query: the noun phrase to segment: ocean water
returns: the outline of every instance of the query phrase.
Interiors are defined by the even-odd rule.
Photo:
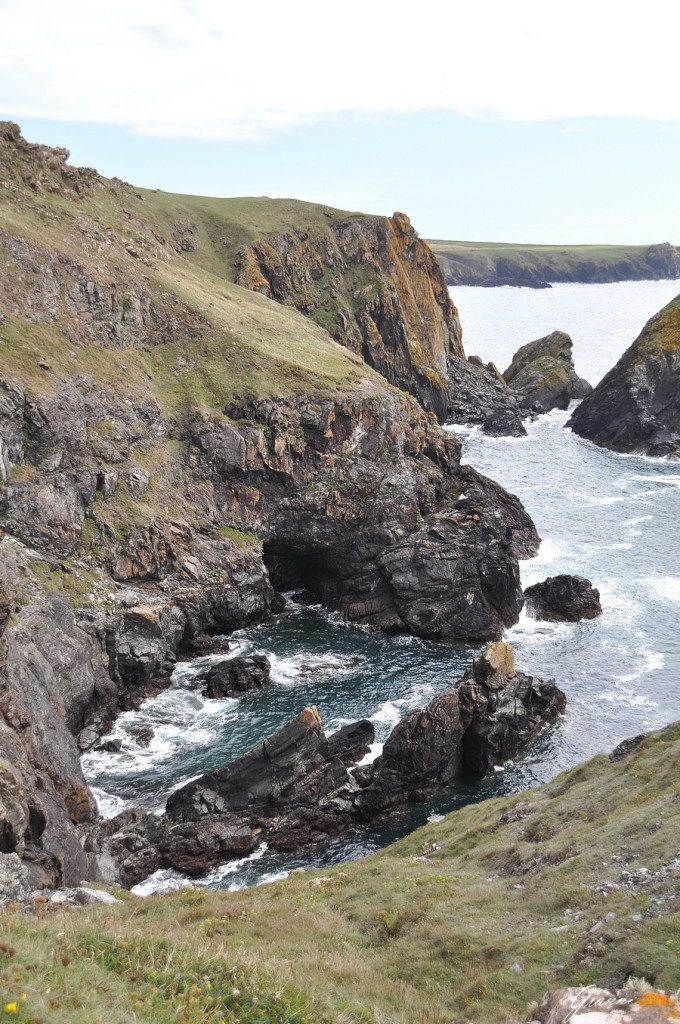
[[[551,289],[458,287],[449,291],[461,314],[464,347],[468,354],[479,354],[486,361],[494,361],[502,372],[508,367],[515,351],[522,345],[557,330],[570,334],[574,343],[574,361],[578,373],[594,385],[600,380],[637,336],[647,320],[680,293],[680,281],[648,281],[644,282],[625,282],[601,285],[555,284]]]
[[[526,439],[488,439],[477,428],[450,426],[463,442],[463,458],[520,496],[544,539],[538,557],[521,563],[524,586],[561,571],[587,575],[601,591],[604,614],[594,621],[571,624],[542,623],[524,616],[507,634],[521,669],[556,679],[569,698],[566,715],[544,731],[528,752],[478,784],[459,786],[388,824],[358,829],[325,847],[295,855],[277,855],[262,846],[248,858],[221,866],[199,882],[210,887],[237,888],[282,877],[295,867],[326,865],[357,857],[403,835],[433,815],[490,795],[512,792],[544,780],[640,731],[658,727],[680,717],[680,463],[617,455],[598,448],[564,428],[569,413],[552,412],[527,425]],[[329,731],[359,717],[371,718],[377,731],[373,757],[400,718],[454,683],[478,647],[434,644],[407,636],[393,637],[350,624],[322,610],[292,606],[273,623],[233,634],[230,654],[264,652],[273,663],[271,687],[233,700],[206,700],[190,688],[191,676],[211,658],[179,665],[168,690],[118,719],[113,733],[124,741],[119,754],[91,753],[84,758],[84,769],[105,815],[136,803],[160,812],[171,789],[240,755],[309,704],[316,704]],[[651,315],[677,293],[673,281],[608,285],[566,285],[536,292],[524,289],[455,289],[468,349],[505,367],[518,345],[560,327],[574,336],[577,369],[594,382],[611,366]],[[186,878],[164,871],[138,888],[144,893],[186,884]],[[151,726],[155,735],[147,748],[139,747],[133,733],[139,724]]]

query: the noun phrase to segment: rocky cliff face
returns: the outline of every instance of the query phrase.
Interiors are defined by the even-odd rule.
[[[395,388],[299,313],[193,266],[176,239],[177,211],[126,186],[67,166],[64,152],[25,144],[14,125],[0,130],[0,249],[10,271],[0,279],[0,518],[0,834],[3,852],[22,855],[36,884],[61,884],[97,874],[88,848],[96,813],[77,761],[117,714],[167,682],[178,655],[204,647],[205,639],[266,618],[282,606],[276,590],[301,585],[352,620],[435,638],[490,639],[517,619],[522,602],[517,559],[535,553],[539,538],[520,501],[460,462],[460,447],[414,399]],[[393,329],[411,300],[423,312],[438,304],[439,276],[427,284],[427,259],[401,220],[389,226],[395,291],[381,277],[375,284]],[[455,349],[455,314],[450,311],[432,326],[431,349],[445,363]],[[415,265],[409,301],[397,285],[410,259]],[[377,265],[366,263],[366,288]],[[403,337],[412,320],[404,312]]]
[[[680,299],[676,298],[648,322],[640,335],[612,369],[575,411],[568,425],[577,433],[601,446],[620,452],[636,452],[658,456],[680,457]]]
[[[329,224],[323,231],[311,232],[302,230],[286,234],[271,234],[242,248],[238,256],[236,282],[280,302],[290,304],[322,325],[342,344],[354,351],[392,383],[414,394],[425,408],[445,415],[449,368],[454,358],[464,358],[460,322],[438,265],[429,247],[418,237],[405,213],[396,213],[390,218],[355,215]]]
[[[481,368],[471,366],[465,358],[460,321],[434,255],[402,212],[390,218],[349,215],[344,219],[332,219],[320,229],[269,234],[241,248],[236,257],[236,282],[292,306],[325,327],[339,343],[354,351],[392,383],[415,396],[426,410],[433,411],[440,421],[484,423],[489,416],[503,411],[513,422],[511,432],[522,433],[515,399],[501,381]]]

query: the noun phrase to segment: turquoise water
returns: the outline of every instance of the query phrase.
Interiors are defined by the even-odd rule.
[[[463,440],[463,458],[519,495],[535,521],[543,541],[538,557],[521,564],[524,586],[563,570],[587,575],[601,591],[604,614],[595,621],[572,624],[545,624],[524,617],[505,637],[515,646],[517,664],[526,671],[556,678],[569,699],[566,716],[543,733],[525,755],[479,783],[450,790],[440,798],[382,826],[359,829],[326,847],[297,856],[272,854],[266,850],[213,871],[202,883],[218,887],[238,887],[284,875],[294,867],[335,863],[361,855],[411,830],[430,816],[488,795],[514,791],[544,780],[635,733],[659,726],[680,717],[680,464],[610,453],[585,442],[563,427],[569,414],[555,411],[529,424],[526,439],[488,439],[475,428],[451,427]],[[388,636],[346,623],[323,610],[292,607],[272,624],[235,633],[230,654],[263,652],[272,660],[272,687],[235,700],[207,701],[186,687],[191,675],[209,659],[178,666],[172,687],[134,712],[120,716],[113,732],[124,740],[120,754],[87,754],[83,764],[105,814],[138,803],[160,811],[171,789],[240,755],[310,703],[317,705],[328,730],[360,717],[371,718],[376,728],[375,756],[395,723],[411,708],[423,705],[458,678],[477,648],[439,645],[412,638]],[[535,295],[552,304],[556,328],[581,317],[579,372],[596,380],[603,345],[614,362],[645,320],[666,300],[661,288],[642,285],[560,286],[549,291],[458,289],[455,296],[473,336],[490,338],[484,357],[489,359],[504,340],[526,332]],[[612,306],[629,312],[625,341],[609,332]],[[142,887],[142,891],[182,884],[186,880],[167,872]],[[155,736],[147,749],[138,746],[132,734],[139,723],[153,727]],[[591,310],[589,323],[583,324],[583,306]],[[523,340],[546,333],[541,325]],[[505,317],[498,313],[505,295]],[[511,340],[507,362],[517,345]],[[588,360],[587,337],[593,350]]]

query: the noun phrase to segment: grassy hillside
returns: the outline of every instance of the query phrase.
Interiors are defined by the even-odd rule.
[[[8,316],[2,328],[3,371],[46,386],[49,375],[38,364],[38,354],[53,360],[51,371],[98,373],[104,382],[142,382],[153,372],[152,387],[162,405],[179,402],[179,395],[195,397],[197,404],[219,408],[234,396],[296,393],[313,389],[338,391],[374,374],[358,357],[335,342],[309,318],[234,284],[233,258],[240,245],[265,231],[298,228],[310,230],[341,214],[336,210],[292,200],[246,199],[223,200],[138,190],[121,182],[93,175],[78,192],[64,187],[53,151],[43,160],[12,145],[0,145],[0,234],[22,239],[57,258],[74,261],[97,282],[112,283],[122,290],[141,284],[162,307],[172,303],[180,313],[198,314],[203,325],[199,337],[184,346],[158,344],[144,351],[132,345],[112,347],[75,343],[63,319],[26,328],[24,319]],[[4,282],[11,300],[12,282]]]
[[[680,832],[680,723],[647,737],[637,750],[615,763],[602,755],[532,791],[463,808],[366,859],[326,871],[296,874],[287,880],[243,892],[219,893],[190,889],[144,900],[123,893],[124,907],[58,911],[37,910],[37,920],[7,909],[0,917],[0,988],[6,1001],[17,1001],[17,1013],[0,1018],[58,1024],[186,1021],[309,1024],[441,1024],[462,1016],[482,1024],[525,1016],[546,990],[568,984],[622,983],[630,976],[643,977],[661,988],[680,986],[680,915],[677,897],[677,839]]]
[[[542,282],[577,281],[607,281],[670,278],[680,276],[680,259],[677,248],[666,245],[653,246],[631,245],[574,245],[568,246],[437,240],[428,241],[439,260],[449,284],[538,284]]]

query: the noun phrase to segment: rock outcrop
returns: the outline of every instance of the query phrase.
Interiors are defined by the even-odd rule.
[[[546,681],[515,671],[512,648],[502,642],[491,644],[453,688],[435,698],[425,709],[411,712],[393,731],[377,761],[358,767],[375,736],[370,721],[352,723],[327,738],[316,708],[308,708],[242,757],[181,787],[168,798],[165,817],[158,819],[141,812],[127,812],[104,826],[102,847],[108,881],[117,872],[126,883],[164,865],[192,874],[202,873],[231,856],[241,856],[264,840],[274,849],[294,850],[342,833],[352,826],[425,799],[460,779],[480,779],[494,766],[515,755],[550,721],[565,709],[565,697],[552,680]]]
[[[611,370],[575,411],[568,425],[578,434],[601,446],[618,452],[631,453],[635,452],[655,456],[680,457],[680,298],[676,298],[648,322],[640,335]]]
[[[218,662],[201,671],[193,678],[192,682],[207,698],[216,699],[235,696],[250,690],[264,688],[270,682],[270,661],[263,655],[254,655],[247,657],[238,657]]]
[[[427,244],[420,239],[405,214],[396,212],[391,218],[335,214],[320,228],[268,234],[242,248],[236,258],[236,282],[294,307],[321,324],[341,344],[354,351],[392,383],[414,395],[425,409],[433,411],[440,421],[482,423],[495,414],[497,434],[504,422],[507,432],[520,436],[523,432],[515,399],[499,379],[482,364],[471,366],[465,358],[460,322],[435,258]]]
[[[524,592],[527,613],[532,617],[550,621],[565,621],[574,622],[583,619],[593,619],[602,613],[599,592],[586,577],[562,574],[554,577],[550,577],[542,582],[529,587]]]
[[[503,373],[504,379],[515,396],[522,410],[534,413],[545,413],[555,408],[567,409],[572,400],[585,398],[593,390],[587,381],[578,377],[573,363],[571,338],[563,332],[558,331],[522,346],[514,355],[510,366]]]

